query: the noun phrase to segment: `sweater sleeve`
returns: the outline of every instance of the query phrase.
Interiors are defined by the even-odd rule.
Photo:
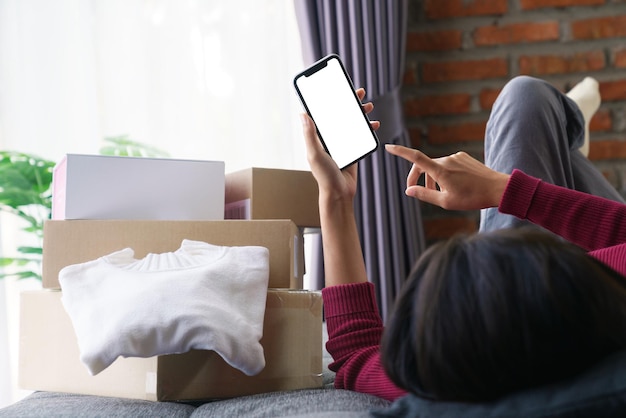
[[[626,209],[626,205],[611,200],[547,183],[526,174],[518,170],[514,170],[511,176],[499,206],[500,212],[528,220],[551,231],[586,250],[590,251],[626,243]]]
[[[325,316],[327,323],[329,338],[326,346],[334,361],[328,367],[336,373],[335,382],[335,387],[339,389],[347,389],[375,395],[388,400],[394,400],[407,393],[403,390],[397,387],[389,378],[382,367],[380,355],[380,345],[383,329],[382,319],[379,314],[375,299],[374,286],[370,283],[360,283],[334,286],[323,289],[323,296]]]

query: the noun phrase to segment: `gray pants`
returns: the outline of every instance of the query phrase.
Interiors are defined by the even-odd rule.
[[[511,80],[504,88],[494,104],[490,118],[487,124],[485,140],[485,164],[496,171],[510,173],[515,169],[519,169],[527,174],[541,179],[547,182],[621,202],[625,202],[623,198],[588,159],[578,150],[584,141],[584,120],[577,104],[545,81],[526,76],[520,76]],[[525,225],[530,223],[508,215],[500,214],[496,207],[481,210],[480,232]]]

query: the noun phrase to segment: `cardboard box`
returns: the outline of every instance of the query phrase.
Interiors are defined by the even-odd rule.
[[[209,161],[68,154],[54,167],[52,190],[52,219],[134,219],[157,220],[224,220],[224,202],[225,166],[223,162]]]
[[[290,219],[300,227],[320,227],[318,203],[318,185],[310,171],[287,170],[262,168],[250,168],[226,174],[225,197],[226,208],[225,213],[225,219]]]
[[[267,365],[257,376],[248,376],[230,366],[213,351],[192,351],[187,353],[144,358],[119,358],[109,367],[95,376],[89,375],[86,367],[79,359],[79,350],[71,321],[61,302],[62,292],[46,290],[23,292],[21,298],[19,373],[19,384],[22,389],[166,401],[204,400],[226,398],[273,391],[322,387],[322,305],[320,292],[280,290],[270,289],[268,294],[264,325],[264,335],[261,341]]]
[[[213,245],[232,246],[243,246],[254,245],[268,248],[270,253],[270,269],[269,288],[283,288],[302,289],[304,270],[304,249],[302,232],[292,221],[286,220],[245,221],[241,220],[215,221],[140,221],[118,220],[49,220],[44,223],[44,234],[42,266],[42,282],[44,288],[59,289],[58,273],[65,266],[86,262],[125,248],[133,248],[135,259],[142,259],[149,253],[164,253],[179,249],[183,239],[202,241]]]

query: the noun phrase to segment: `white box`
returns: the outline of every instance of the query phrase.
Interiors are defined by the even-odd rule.
[[[225,162],[213,161],[126,157],[68,154],[54,167],[52,189],[52,219],[111,219],[154,220],[224,220]]]

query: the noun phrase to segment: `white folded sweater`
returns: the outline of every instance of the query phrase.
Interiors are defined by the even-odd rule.
[[[263,247],[230,247],[216,246],[197,241],[184,240],[176,252],[149,255],[139,260],[134,258],[134,250],[127,248],[89,262],[68,266],[60,270],[59,279],[63,293],[62,300],[73,324],[78,341],[82,361],[93,376],[105,369],[119,357],[146,357],[187,352],[192,349],[214,350],[229,364],[249,375],[258,374],[265,366],[263,349],[259,341],[262,336],[269,272],[269,250]]]

